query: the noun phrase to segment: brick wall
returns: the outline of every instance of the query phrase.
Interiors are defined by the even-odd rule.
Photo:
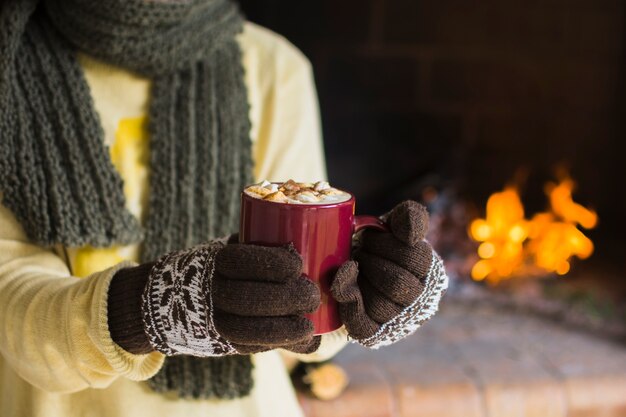
[[[543,208],[542,183],[549,179],[555,164],[566,162],[579,185],[578,199],[599,208],[606,229],[615,230],[625,210],[624,185],[618,185],[615,178],[625,171],[624,142],[624,3],[618,0],[484,0],[476,3],[463,0],[345,0],[337,1],[243,0],[241,5],[251,19],[279,32],[296,44],[313,62],[320,97],[330,177],[338,185],[354,191],[360,200],[359,211],[380,212],[399,198],[414,195],[425,177],[453,181],[477,204],[514,177],[521,167],[527,176],[525,197],[533,208]]]

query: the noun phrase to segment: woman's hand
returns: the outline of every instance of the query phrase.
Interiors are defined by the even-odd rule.
[[[292,246],[268,247],[236,243],[226,244],[221,241],[214,241],[187,249],[167,254],[151,265],[146,264],[120,271],[114,278],[109,291],[109,324],[113,340],[131,353],[145,353],[146,349],[159,351],[167,355],[219,356],[235,354],[247,354],[281,348],[300,353],[311,353],[319,347],[320,338],[313,335],[313,323],[303,316],[318,309],[321,295],[317,286],[302,275],[302,259]],[[141,299],[136,308],[132,308],[132,299],[124,288],[138,288],[136,297]]]
[[[390,232],[367,230],[363,232],[353,254],[353,260],[342,265],[337,273],[331,288],[332,295],[339,303],[340,315],[350,336],[363,345],[374,348],[393,343],[409,335],[436,312],[440,298],[446,290],[448,281],[440,258],[436,255],[428,242],[424,240],[428,223],[428,215],[425,207],[413,201],[405,201],[395,207],[383,217],[391,228]]]
[[[217,255],[215,264],[216,269],[211,296],[213,301],[215,326],[220,334],[229,340],[239,353],[249,353],[263,351],[279,347],[301,353],[310,353],[316,350],[320,342],[320,337],[313,337],[313,326],[311,321],[305,318],[303,314],[313,312],[320,306],[320,293],[316,284],[302,275],[302,259],[293,246],[279,247],[266,247],[239,243],[226,245]]]

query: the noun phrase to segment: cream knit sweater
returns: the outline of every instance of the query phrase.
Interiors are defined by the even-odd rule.
[[[185,400],[152,392],[143,381],[155,374],[163,363],[162,354],[133,355],[123,350],[111,340],[107,323],[107,292],[111,277],[118,269],[137,261],[137,247],[114,248],[109,251],[95,251],[91,254],[83,248],[47,249],[31,243],[11,212],[0,204],[0,417],[95,417],[186,416],[235,417],[242,416],[295,417],[301,414],[279,350],[254,355],[254,372],[255,386],[250,396],[230,401]],[[245,76],[251,108],[253,150],[256,179],[281,180],[292,178],[303,181],[319,180],[326,177],[316,95],[310,65],[305,57],[283,38],[252,24],[246,24],[244,32],[238,37],[243,53]],[[105,141],[117,152],[131,152],[130,148],[115,146],[121,126],[130,120],[139,120],[147,114],[149,81],[81,55],[81,60],[105,133]],[[136,188],[127,202],[132,213],[141,218],[148,184],[145,172],[118,167],[127,185]],[[346,333],[341,329],[324,337],[321,348],[314,355],[298,356],[303,360],[320,360],[332,356],[345,345]],[[92,273],[84,279],[72,275],[77,269]]]

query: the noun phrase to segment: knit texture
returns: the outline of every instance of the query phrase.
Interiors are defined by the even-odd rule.
[[[321,338],[313,335],[314,329],[312,323],[303,314],[313,312],[319,308],[321,297],[319,289],[312,281],[302,275],[302,259],[293,246],[279,247],[267,247],[244,244],[229,244],[216,255],[216,271],[212,294],[215,324],[219,333],[228,339],[238,352],[259,352],[277,348],[289,350],[299,353],[312,353],[318,348]]]
[[[443,262],[437,254],[433,252],[432,257],[431,268],[424,279],[425,285],[424,289],[420,295],[416,300],[393,317],[381,325],[375,334],[368,338],[359,340],[359,344],[375,349],[395,343],[414,333],[419,327],[436,313],[441,299],[448,287],[448,278],[445,272]]]
[[[315,338],[313,324],[303,316],[316,310],[320,303],[320,291],[314,283],[301,275],[302,261],[292,245],[285,248],[238,244],[225,245],[217,240],[185,250],[172,252],[160,258],[150,270],[141,303],[141,309],[145,332],[153,348],[167,355],[189,354],[196,356],[224,356],[239,353],[256,353],[278,348],[292,349],[300,353],[309,353],[319,346],[319,337]],[[236,266],[233,260],[240,260]]]
[[[407,200],[397,205],[391,212],[382,216],[389,224],[394,236],[401,241],[410,246],[414,246],[427,235],[428,227],[428,213],[426,207],[411,200]]]
[[[120,269],[111,281],[108,293],[107,314],[109,329],[112,339],[125,350],[134,354],[146,354],[154,351],[145,334],[143,322],[139,319],[142,313],[140,300],[147,282],[148,275],[155,263],[151,262],[136,267]]]
[[[188,249],[167,254],[154,263],[148,263],[118,271],[112,280],[109,295],[109,325],[112,339],[130,353],[141,354],[156,350],[171,356],[185,352],[198,356],[223,356],[237,353],[241,354],[256,353],[278,348],[306,354],[316,351],[320,345],[321,336],[313,336],[313,326],[303,315],[315,311],[320,305],[320,291],[314,283],[301,275],[303,261],[292,245],[285,247],[267,247],[232,243],[222,248],[224,242],[215,241]]]
[[[0,187],[3,193],[3,202],[16,216],[31,239],[41,245],[92,246],[96,247],[143,242],[141,260],[148,261],[170,251],[185,248],[233,231],[237,228],[239,191],[253,180],[247,99],[240,51],[234,36],[242,29],[243,19],[234,4],[227,0],[192,0],[188,2],[174,2],[63,0],[4,0],[0,5]],[[76,59],[76,49],[152,79],[151,105],[149,110],[151,166],[149,206],[144,230],[126,208],[121,179],[110,161],[103,137],[103,132],[81,69]],[[250,391],[249,377],[231,381],[225,376],[238,377],[251,369],[250,357],[237,357],[222,365],[209,364],[197,358],[188,358],[170,368],[167,360],[159,376],[149,383],[159,391],[174,389],[186,395],[237,397]],[[219,369],[219,377],[209,385],[204,382],[213,369]],[[173,376],[182,368],[184,377]]]
[[[392,232],[365,230],[358,240],[352,261],[347,262],[340,267],[331,288],[332,294],[339,303],[339,312],[350,336],[365,347],[376,348],[393,343],[413,333],[436,312],[439,302],[447,287],[448,281],[441,259],[436,255],[429,244],[424,240],[428,221],[427,210],[414,201],[404,201],[384,216]]]
[[[159,259],[150,272],[148,282],[142,297],[142,316],[146,333],[152,346],[157,350],[169,356],[183,354],[198,356],[223,356],[237,353],[236,349],[216,330],[213,313],[213,304],[211,294],[215,264],[215,256],[222,246],[220,242],[211,243],[193,249],[173,252]]]

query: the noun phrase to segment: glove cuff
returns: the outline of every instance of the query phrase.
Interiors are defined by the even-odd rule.
[[[109,330],[112,340],[126,351],[135,354],[147,354],[154,350],[150,344],[144,331],[144,327],[141,319],[141,299],[151,268],[155,266],[153,262],[119,270],[112,279],[108,291],[108,322]]]
[[[377,332],[372,336],[365,339],[355,340],[360,344],[367,347],[375,349],[392,344],[414,333],[419,327],[436,313],[440,300],[448,287],[448,279],[441,259],[433,250],[431,267],[424,281],[424,290],[420,296],[411,304],[403,310],[395,317],[389,321],[381,325]]]
[[[150,343],[153,348],[167,355],[220,356],[238,353],[234,347],[216,331],[213,319],[213,307],[211,298],[212,280],[215,268],[215,255],[225,246],[223,241],[214,241],[189,249],[170,253],[157,260],[149,275],[141,303],[143,322]]]

